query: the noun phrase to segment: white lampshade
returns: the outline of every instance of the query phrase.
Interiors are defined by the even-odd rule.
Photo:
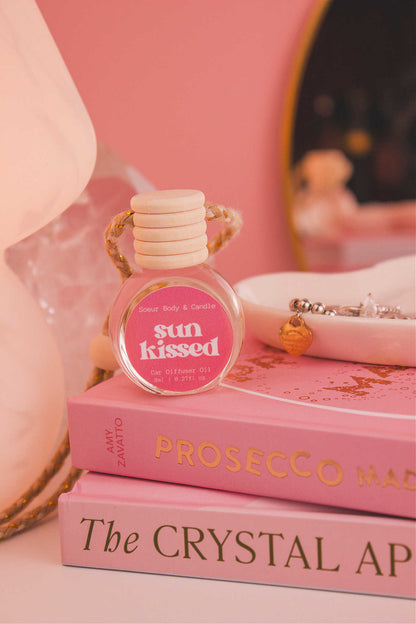
[[[39,308],[18,279],[4,263],[4,249],[40,228],[67,208],[78,196],[88,181],[94,165],[96,148],[94,132],[89,118],[70,76],[36,5],[32,0],[0,0],[0,116],[1,130],[0,153],[0,325],[0,500],[0,508],[10,503],[28,487],[41,471],[52,453],[63,412],[65,398],[62,363],[55,341]]]
[[[0,249],[7,247],[41,227],[68,207],[80,193],[88,181],[94,165],[96,152],[94,130],[84,106],[35,2],[31,0],[20,0],[16,2],[0,0],[0,112],[1,130],[0,155]]]

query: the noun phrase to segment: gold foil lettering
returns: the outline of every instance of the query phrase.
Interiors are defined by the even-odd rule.
[[[246,471],[261,477],[261,472],[258,470],[252,467],[252,464],[260,465],[261,463],[259,459],[253,456],[256,455],[260,455],[260,456],[264,455],[263,451],[250,447],[248,450],[247,456],[246,467]]]
[[[113,533],[113,528],[114,522],[113,520],[108,522],[109,526],[107,534],[106,543],[105,541],[104,551],[107,552],[114,552],[118,547],[120,542],[121,536],[120,532],[115,530]],[[112,541],[114,537],[116,541],[115,544],[111,549],[110,544]]]
[[[400,489],[400,486],[392,469],[390,469],[387,474],[382,484],[383,488],[389,485],[393,485],[396,489]]]
[[[276,566],[274,555],[274,542],[273,538],[276,537],[280,537],[284,541],[284,537],[282,533],[277,533],[259,532],[258,538],[259,537],[260,538],[264,536],[268,536],[269,554],[269,560],[268,565],[271,566]]]
[[[191,527],[183,526],[184,538],[184,559],[191,559],[189,546],[191,546],[201,559],[206,560],[206,558],[197,546],[196,544],[202,542],[204,538],[204,534],[202,530],[196,527]],[[195,531],[199,535],[194,539],[190,539],[190,531]]]
[[[389,543],[390,551],[390,572],[389,576],[393,577],[397,577],[396,570],[396,563],[405,563],[409,561],[412,557],[412,552],[409,547],[403,544]],[[404,549],[406,554],[404,559],[396,559],[396,547],[400,547],[400,548]]]
[[[322,544],[324,538],[322,537],[316,537],[317,543],[317,570],[336,572],[338,572],[340,568],[340,564],[333,568],[327,568],[323,567],[323,563]]]
[[[416,472],[412,470],[408,469],[404,472],[404,476],[402,484],[398,480],[393,469],[390,469],[387,473],[383,481],[381,482],[373,466],[371,464],[367,474],[365,472],[361,467],[357,467],[359,485],[363,486],[365,481],[369,486],[373,483],[382,487],[392,486],[398,489],[406,489],[412,491],[416,490],[416,483],[411,484],[409,480],[413,479],[414,480],[416,476]]]
[[[283,471],[278,472],[273,468],[272,463],[273,459],[277,457],[282,459],[286,459],[286,455],[283,453],[276,451],[269,454],[266,459],[266,464],[267,468],[271,475],[279,478],[283,478],[287,476],[287,472]]]
[[[413,477],[414,480],[416,476],[416,472],[412,470],[406,469],[403,484],[403,488],[406,489],[411,490],[415,490],[416,488],[416,482],[412,485],[409,484],[409,477]]]
[[[162,435],[158,435],[157,437],[156,448],[155,457],[159,459],[161,457],[161,453],[164,452],[170,452],[172,449],[172,441],[168,438]]]
[[[83,550],[90,550],[90,544],[95,522],[98,522],[104,525],[105,522],[104,519],[86,518],[84,516],[80,522],[81,525],[83,522],[87,522],[91,523],[89,525],[87,537]]]
[[[224,562],[223,549],[225,543],[232,532],[232,530],[228,529],[224,538],[222,542],[219,540],[215,533],[215,529],[208,529],[208,533],[211,535],[215,542],[218,548],[218,557],[217,561],[219,561]]]
[[[191,442],[186,440],[177,440],[176,444],[177,448],[177,460],[178,464],[183,464],[183,458],[186,458],[190,466],[195,466],[191,456],[194,450],[194,448]]]
[[[249,535],[253,540],[254,536],[253,533],[249,531],[239,531],[236,535],[236,543],[241,547],[249,552],[251,556],[251,559],[246,561],[241,560],[236,554],[235,559],[238,563],[245,564],[249,564],[253,562],[256,558],[256,554],[253,548],[241,540],[241,534]]]
[[[221,461],[221,453],[218,447],[214,443],[206,442],[199,445],[197,453],[200,460],[203,465],[210,468],[215,467],[219,465]],[[215,459],[209,461],[204,458],[203,451],[207,448],[212,449],[215,454]]]
[[[136,532],[132,532],[134,533],[129,534],[126,539],[124,545],[124,551],[126,554],[130,554],[135,551],[138,547],[136,544],[133,548],[129,548],[129,546],[135,543],[139,538],[139,534]]]
[[[265,473],[265,468],[272,477],[285,478],[292,474],[297,477],[306,478],[316,475],[324,485],[331,487],[339,485],[343,480],[343,470],[340,464],[335,460],[328,458],[319,461],[316,468],[311,459],[311,453],[306,450],[297,450],[288,455],[281,451],[273,451],[268,453],[258,448],[250,447],[244,450],[232,445],[226,446],[224,450],[214,442],[201,442],[197,447],[189,440],[172,440],[168,436],[157,435],[155,456],[158,460],[165,454],[169,454],[176,445],[176,459],[178,464],[190,466],[201,465],[207,468],[214,468],[221,466],[234,474],[242,470],[260,477]],[[374,469],[371,465],[368,474],[361,468],[357,467],[360,486],[365,482],[369,484],[373,481],[379,485],[379,479]],[[405,476],[405,483],[403,487],[414,490],[416,486],[410,485],[409,480],[416,475],[413,471],[407,470]],[[393,473],[386,478],[382,486],[391,485],[398,486]],[[284,461],[279,467],[279,459]]]
[[[343,479],[343,471],[340,465],[336,461],[329,459],[325,459],[320,461],[317,467],[317,472],[318,476],[322,483],[331,487],[339,485]],[[323,471],[326,466],[331,466],[335,468],[337,474],[335,478],[331,480],[325,477]]]
[[[225,453],[226,457],[232,461],[234,465],[233,466],[228,464],[226,465],[226,469],[232,472],[238,472],[241,468],[241,464],[237,457],[235,457],[230,453],[234,453],[239,454],[240,450],[236,447],[231,446],[227,446],[225,450]]]
[[[171,525],[161,525],[155,532],[153,538],[154,545],[158,553],[164,557],[166,557],[170,558],[179,556],[179,549],[175,552],[172,554],[167,554],[163,552],[162,551],[159,544],[159,535],[162,530],[163,529],[168,528],[173,529],[174,532],[177,533],[177,529],[175,526]]]
[[[380,567],[374,552],[371,542],[368,542],[366,546],[361,560],[359,566],[356,571],[356,574],[361,574],[361,569],[363,565],[373,565],[375,569],[375,574],[379,576],[383,574]],[[367,561],[365,560],[368,551],[371,560]]]
[[[290,563],[289,563],[292,558],[298,559],[302,559],[305,569],[311,569],[298,536],[296,536],[286,562],[285,567],[290,567]],[[294,554],[295,547],[300,554]]]
[[[361,487],[364,485],[363,481],[364,481],[369,485],[371,485],[373,479],[376,484],[380,484],[380,482],[376,472],[373,466],[374,465],[370,465],[369,471],[367,475],[361,467],[357,467],[358,474],[359,484]]]
[[[297,475],[303,477],[308,477],[312,475],[312,473],[310,470],[304,471],[299,470],[299,469],[296,464],[296,461],[298,457],[302,457],[309,458],[311,454],[306,451],[295,451],[290,457],[290,466],[293,472]]]

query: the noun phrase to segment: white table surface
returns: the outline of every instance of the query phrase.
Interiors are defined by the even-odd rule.
[[[164,576],[126,572],[66,567],[61,565],[58,526],[56,517],[27,532],[0,543],[0,621],[4,623],[21,622],[74,622],[184,622],[230,622],[339,623],[413,623],[416,618],[416,602],[408,600],[342,593]]]

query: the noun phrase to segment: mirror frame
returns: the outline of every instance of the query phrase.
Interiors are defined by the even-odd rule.
[[[306,271],[308,269],[306,260],[299,237],[295,228],[293,216],[293,192],[291,180],[292,158],[292,150],[296,117],[300,91],[304,75],[312,50],[315,41],[332,0],[316,0],[316,3],[298,38],[294,59],[291,69],[283,105],[282,126],[281,135],[282,139],[281,180],[282,178],[284,206],[289,235],[298,270]]]

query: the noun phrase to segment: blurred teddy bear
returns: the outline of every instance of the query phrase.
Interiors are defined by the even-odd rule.
[[[350,221],[354,219],[358,210],[358,203],[353,193],[345,187],[352,174],[353,170],[352,164],[340,150],[315,150],[307,153],[296,166],[293,173],[294,201],[294,219],[296,231],[301,238],[317,237],[326,241],[338,239]]]
[[[404,233],[408,235],[416,230],[416,205],[413,200],[390,203],[385,202],[369,203],[360,205],[354,195],[346,186],[353,172],[352,164],[340,150],[314,150],[308,152],[295,167],[293,173],[293,211],[294,223],[297,234],[303,239],[313,238],[326,243],[336,242],[350,234],[381,234]]]

